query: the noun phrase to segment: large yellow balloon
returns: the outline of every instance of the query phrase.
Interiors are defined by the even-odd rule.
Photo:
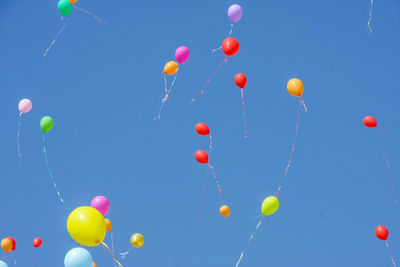
[[[304,91],[304,86],[301,80],[296,78],[290,79],[287,85],[287,89],[289,93],[293,96],[298,97],[302,95]]]
[[[220,207],[220,212],[222,216],[227,217],[230,215],[230,210],[229,206],[225,205],[224,205]]]
[[[266,197],[262,204],[262,214],[265,215],[271,215],[275,213],[278,210],[279,206],[279,201],[276,197],[272,196]]]
[[[132,235],[130,241],[132,245],[133,246],[137,248],[141,247],[144,243],[144,236],[142,234],[138,233]]]
[[[12,241],[8,238],[6,238],[1,241],[1,246],[3,250],[7,253],[9,253],[11,251],[12,247]]]
[[[90,207],[86,206],[82,206],[72,211],[69,216],[67,222],[67,228],[70,235],[75,241],[82,245],[89,246],[96,246],[102,243],[105,237],[106,233],[106,225],[105,220],[103,216],[97,209]]]
[[[167,63],[166,64],[164,67],[164,73],[168,75],[172,75],[176,74],[176,71],[177,73],[179,67],[177,62],[173,61],[171,61]]]

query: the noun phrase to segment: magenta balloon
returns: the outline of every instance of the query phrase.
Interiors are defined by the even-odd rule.
[[[228,10],[228,16],[232,23],[234,23],[238,22],[241,18],[243,14],[243,11],[241,6],[236,4],[232,5],[231,5]]]
[[[110,205],[109,201],[106,197],[102,196],[96,196],[91,202],[91,207],[92,207],[98,210],[103,216],[106,215],[109,209]]]
[[[178,63],[181,64],[185,63],[188,59],[190,55],[190,52],[188,48],[184,46],[179,46],[181,47],[178,47],[175,53],[175,56]]]
[[[30,111],[31,111],[32,107],[32,102],[28,99],[23,99],[19,102],[18,107],[19,111],[22,113],[26,113]]]

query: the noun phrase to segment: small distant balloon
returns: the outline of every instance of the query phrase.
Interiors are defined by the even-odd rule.
[[[375,232],[376,236],[380,239],[383,240],[387,240],[388,236],[389,236],[389,232],[387,228],[385,226],[381,225],[380,225],[376,227]]]
[[[228,56],[233,56],[237,54],[240,48],[239,43],[236,39],[232,37],[229,37],[225,39],[222,44],[222,49],[224,53]]]
[[[49,131],[53,128],[54,123],[53,119],[49,116],[46,116],[42,118],[40,122],[40,126],[44,134],[45,133]]]
[[[7,253],[9,253],[12,249],[12,243],[10,239],[6,238],[1,241],[1,246],[3,250]]]
[[[92,207],[98,210],[104,216],[106,215],[109,210],[110,206],[109,200],[106,197],[102,196],[96,196],[91,202],[91,207]]]
[[[234,4],[230,6],[228,10],[228,16],[232,23],[237,23],[241,18],[243,14],[243,11],[241,6],[236,4]]]
[[[175,57],[178,63],[181,64],[185,63],[189,58],[190,54],[190,53],[189,49],[185,46],[182,46],[178,47],[175,53]]]
[[[31,100],[27,99],[23,99],[19,102],[18,106],[18,110],[19,108],[20,113],[28,113],[32,108],[32,104]]]
[[[10,239],[10,240],[12,244],[12,250],[14,250],[15,252],[16,248],[16,240],[12,237],[8,237],[6,238]]]
[[[97,265],[94,261],[93,263],[93,267],[97,267]]]
[[[274,196],[270,196],[264,199],[266,200],[263,201],[261,210],[263,215],[265,216],[274,214],[278,209],[279,207],[279,200]]]
[[[42,239],[37,237],[37,239],[36,237],[33,241],[33,245],[35,248],[39,248],[42,244]]]
[[[299,97],[303,94],[304,90],[304,86],[301,80],[296,78],[290,79],[287,85],[287,89],[288,91],[292,96]]]
[[[144,237],[143,235],[139,233],[136,233],[132,235],[130,239],[130,242],[133,247],[138,248],[142,246],[143,246],[144,242],[145,242]]]
[[[208,128],[207,124],[200,122],[201,123],[197,123],[195,127],[196,132],[200,135],[206,136],[204,135],[209,135],[210,133],[209,126]]]
[[[223,217],[228,217],[230,214],[230,208],[226,205],[224,205],[220,207],[220,212]]]
[[[209,159],[208,155],[205,151],[201,150],[199,150],[195,152],[195,159],[200,163],[204,164],[208,163]]]
[[[91,254],[85,249],[81,247],[77,247],[72,249],[65,255],[64,262],[64,266],[67,267],[93,267],[93,260]]]
[[[173,61],[169,61],[164,67],[164,73],[167,75],[172,75],[176,74],[177,70],[178,72],[179,67],[177,62]]]
[[[77,2],[79,0],[69,0],[70,3],[73,4]]]
[[[112,222],[108,219],[106,217],[105,221],[106,225],[106,231],[111,231],[112,229]]]
[[[57,7],[59,11],[63,16],[68,17],[70,14],[72,10],[72,6],[69,0],[60,0],[58,3]]]
[[[239,73],[235,75],[234,80],[235,84],[240,88],[244,89],[247,83],[247,78],[244,73]]]
[[[0,267],[8,267],[8,266],[4,261],[0,260]]]
[[[373,128],[377,126],[377,122],[375,118],[371,116],[366,116],[363,120],[363,122],[366,127]]]

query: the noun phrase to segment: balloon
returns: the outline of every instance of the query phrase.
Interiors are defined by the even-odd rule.
[[[94,261],[93,263],[93,267],[97,267],[97,265]]]
[[[1,246],[3,250],[7,253],[9,253],[12,249],[12,241],[10,239],[6,238],[1,241]]]
[[[59,11],[63,16],[68,17],[70,14],[72,10],[72,6],[69,0],[60,0],[58,3],[57,7]]]
[[[106,215],[109,209],[110,205],[109,201],[106,197],[102,196],[96,196],[91,202],[91,207],[92,207],[98,210],[103,216]]]
[[[375,232],[376,236],[380,239],[383,240],[387,240],[389,234],[388,230],[385,226],[381,225],[380,225],[376,227]]]
[[[174,61],[171,61],[167,63],[166,64],[164,67],[164,73],[168,75],[173,75],[177,72],[179,67],[178,65],[179,64]]]
[[[243,12],[242,7],[240,5],[234,4],[235,5],[231,5],[228,10],[228,16],[232,23],[236,23],[241,19]]]
[[[28,99],[23,99],[19,102],[18,107],[18,108],[21,113],[29,113],[27,112],[31,111],[32,107],[32,102]]]
[[[207,124],[203,123],[197,123],[195,127],[196,132],[200,135],[204,135],[204,136],[209,134],[210,133],[209,126],[208,128]]]
[[[42,244],[42,239],[40,238],[35,238],[33,241],[33,245],[35,248],[39,248]]]
[[[232,37],[229,37],[225,39],[222,44],[222,49],[224,53],[228,56],[233,56],[238,53],[239,49],[239,43],[236,39]]]
[[[302,95],[304,90],[304,86],[301,80],[297,79],[298,78],[294,78],[290,80],[289,81],[287,84],[287,89],[289,93],[293,96],[298,97]]]
[[[73,4],[77,2],[79,0],[69,0],[70,3]]]
[[[195,159],[200,163],[204,164],[208,163],[208,155],[205,151],[201,150],[199,150],[195,152]]]
[[[40,126],[43,132],[44,133],[45,133],[51,130],[54,124],[54,121],[53,120],[50,116],[46,116],[42,118],[40,122]]]
[[[92,267],[93,265],[93,260],[91,254],[85,249],[81,247],[77,247],[72,249],[65,255],[64,262],[65,267]]]
[[[136,233],[131,236],[130,241],[132,245],[133,246],[137,248],[141,247],[142,245],[143,247],[144,241],[144,237],[143,235],[139,233]]]
[[[279,206],[279,200],[274,196],[270,196],[266,198],[265,199],[262,204],[262,214],[265,215],[271,215],[275,213],[278,210]]]
[[[8,266],[4,261],[0,260],[0,267],[8,267]]]
[[[247,83],[247,78],[244,73],[239,73],[235,75],[234,80],[235,84],[240,88],[244,89]]]
[[[12,250],[14,250],[15,252],[16,248],[16,243],[15,239],[11,237],[8,237],[7,236],[8,240],[9,238],[12,243]]]
[[[366,116],[363,120],[363,122],[366,127],[373,128],[377,126],[377,122],[374,117],[370,116]]]
[[[90,207],[85,206],[81,206],[72,211],[69,216],[67,222],[67,228],[70,235],[75,241],[82,245],[89,246],[96,246],[103,242],[104,238],[106,234],[106,225],[105,220],[103,216],[97,209]]]
[[[185,63],[188,59],[190,55],[190,52],[188,48],[184,46],[179,46],[181,47],[178,47],[175,53],[175,57],[178,63],[181,64]]]
[[[220,207],[220,212],[222,216],[227,217],[230,215],[230,208],[226,205],[224,205]]]
[[[111,231],[112,229],[112,224],[110,220],[106,218],[105,220],[106,226],[106,231]]]

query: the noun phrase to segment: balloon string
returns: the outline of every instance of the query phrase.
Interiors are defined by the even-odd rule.
[[[57,186],[57,185],[53,176],[53,174],[48,161],[46,149],[45,142],[45,134],[43,134],[43,149],[45,162],[48,169],[49,174],[51,179],[53,183],[53,185],[57,193],[59,199],[62,203],[67,211],[69,211],[69,209],[66,205]]]
[[[234,25],[234,24],[233,22],[230,26],[230,28],[229,32],[228,37],[230,37],[233,31]]]
[[[392,263],[394,267],[396,267],[396,264],[393,257],[391,250],[387,241],[386,239],[385,244],[386,242],[386,246],[388,249],[390,258],[391,258]]]
[[[209,142],[209,154],[208,152],[209,157],[211,157],[212,149],[212,136],[210,132],[209,137],[210,141]]]
[[[46,49],[43,55],[43,57],[46,57],[48,53],[52,47],[56,42],[61,34],[64,30],[66,26],[67,22],[67,18],[64,23],[64,24],[61,29],[57,34],[55,38],[51,43],[49,47]],[[61,19],[63,20],[63,16]]]
[[[209,162],[208,165],[211,171],[213,177],[216,184],[217,189],[221,197],[223,197],[223,194],[221,186],[218,180],[216,174],[215,169]]]
[[[37,250],[35,247],[35,266],[38,267],[38,259],[37,254]]]
[[[243,250],[242,251],[238,261],[237,262],[235,267],[238,267],[244,255],[244,252],[245,254],[247,248],[254,237],[255,234],[259,228],[262,222],[263,218],[262,216],[261,218],[252,234],[248,240]]]
[[[204,93],[207,86],[211,81],[216,74],[227,61],[228,60],[228,56],[226,56],[226,58],[219,64],[217,68],[212,74],[210,78],[203,84],[203,88],[202,89],[190,102],[191,105],[198,97]]]
[[[107,24],[105,23],[107,22],[103,21],[99,18],[93,13],[84,9],[78,7],[74,5],[73,6],[74,8],[86,14],[91,16],[95,19],[96,19],[99,24]]]
[[[22,155],[20,151],[20,132],[21,126],[22,112],[20,112],[19,115],[18,125],[17,140],[17,154],[21,159],[22,157]]]
[[[370,0],[370,4],[369,19],[368,24],[369,32],[372,33],[371,23],[372,19],[373,5],[374,0]]]
[[[200,213],[199,218],[200,222],[202,221],[203,213],[203,209],[205,201],[205,197],[207,189],[208,176],[208,172],[207,172],[205,177],[204,179],[204,183],[202,189],[201,198],[200,209]]]
[[[103,242],[101,244],[102,246],[108,253],[118,265],[119,267],[123,267],[123,266],[114,256],[112,252],[108,246]]]
[[[112,252],[114,255],[114,243],[113,232],[111,232],[111,246]],[[114,266],[116,267],[116,263],[114,260]]]
[[[121,252],[119,253],[121,257],[121,259],[124,259],[126,256],[127,255],[129,254],[132,248],[131,246],[129,250],[125,252]]]
[[[247,126],[246,109],[244,99],[244,92],[243,88],[241,88],[241,92],[242,106],[243,110],[244,124],[245,129],[243,130],[245,131],[244,134],[244,138],[248,138]]]
[[[159,120],[160,118],[161,113],[165,105],[165,103],[169,98],[169,96],[172,90],[176,80],[178,73],[178,71],[174,76],[174,78],[171,84],[170,89],[168,89],[167,83],[166,74],[164,74],[164,82],[165,92],[165,96],[162,100],[161,103],[157,117],[154,118],[154,120]]]

